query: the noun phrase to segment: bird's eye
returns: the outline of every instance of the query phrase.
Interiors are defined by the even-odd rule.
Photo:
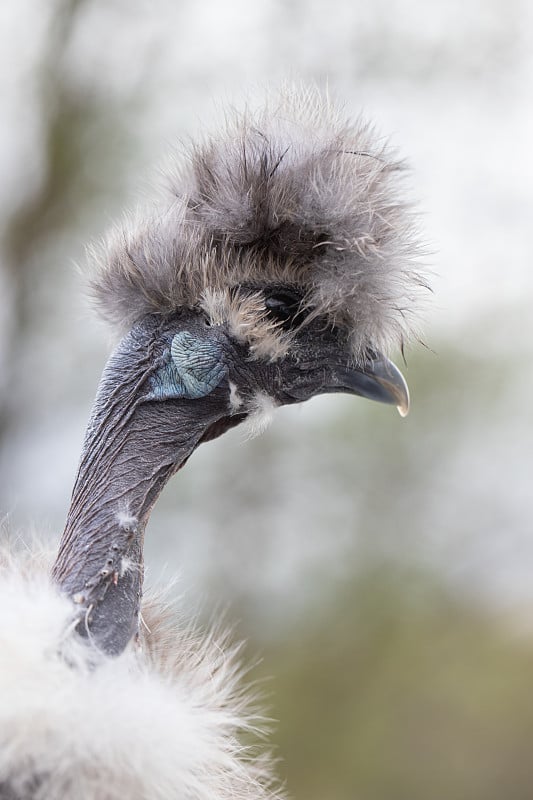
[[[301,298],[295,293],[284,290],[270,293],[265,298],[265,306],[270,316],[280,323],[283,328],[288,329],[302,319],[303,315],[301,309]]]

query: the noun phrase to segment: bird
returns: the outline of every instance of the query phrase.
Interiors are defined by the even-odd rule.
[[[4,800],[171,800],[272,800],[283,797],[267,748],[248,743],[266,725],[241,674],[239,648],[221,628],[199,631],[162,596],[143,589],[143,542],[150,513],[163,487],[199,446],[242,424],[257,432],[276,407],[304,402],[320,394],[343,392],[396,406],[403,416],[410,408],[406,380],[388,356],[417,336],[417,311],[427,284],[421,265],[417,216],[402,192],[403,163],[367,122],[350,119],[319,91],[298,89],[270,95],[262,107],[228,111],[220,128],[191,145],[166,169],[164,191],[147,211],[127,216],[91,252],[88,269],[90,292],[103,317],[113,325],[118,342],[105,367],[87,427],[65,527],[53,558],[36,543],[17,550],[4,542],[0,554],[0,797]]]

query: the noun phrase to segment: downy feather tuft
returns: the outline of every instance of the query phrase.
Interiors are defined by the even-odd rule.
[[[368,348],[387,351],[413,333],[414,313],[425,281],[419,267],[420,250],[413,211],[401,198],[402,165],[367,123],[345,121],[319,93],[297,91],[272,98],[261,111],[227,114],[224,130],[191,147],[167,178],[167,197],[150,217],[131,221],[112,232],[104,246],[94,251],[97,265],[92,286],[103,315],[124,331],[146,314],[168,315],[181,307],[213,306],[213,298],[226,296],[227,316],[234,319],[230,295],[239,285],[260,290],[269,286],[292,286],[302,292],[306,306],[329,323],[345,328],[356,357]],[[287,351],[287,337],[280,336],[265,349],[275,357]],[[258,317],[258,333],[249,325],[250,342],[256,346],[264,333],[264,318]]]
[[[81,800],[159,800],[278,800],[281,796],[273,783],[269,756],[248,743],[264,733],[265,721],[256,712],[254,699],[242,691],[238,649],[223,631],[200,635],[160,599],[144,599],[140,642],[131,644],[119,657],[104,656],[73,633],[73,604],[48,580],[48,559],[43,555],[12,553],[5,544],[0,556],[0,797],[9,800],[63,800],[68,796]]]

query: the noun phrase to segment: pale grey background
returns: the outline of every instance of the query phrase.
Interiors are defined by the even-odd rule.
[[[341,397],[317,399],[304,408],[281,411],[271,430],[260,439],[244,443],[238,431],[202,449],[166,491],[149,527],[147,560],[151,574],[180,572],[184,594],[210,602],[243,598],[250,613],[276,627],[322,584],[377,557],[419,563],[442,574],[455,590],[524,621],[533,599],[531,513],[533,272],[531,261],[533,142],[531,4],[526,0],[461,0],[375,2],[163,0],[16,1],[1,4],[0,218],[3,237],[0,255],[0,505],[15,531],[34,524],[56,537],[61,530],[86,419],[109,344],[107,332],[89,312],[74,263],[83,263],[83,245],[103,232],[124,206],[142,202],[153,173],[176,143],[216,120],[217,104],[261,95],[262,87],[291,79],[327,86],[353,116],[363,112],[411,163],[413,194],[419,199],[435,293],[424,313],[427,350],[415,345],[408,354],[407,377],[413,389],[412,414],[404,421],[388,409]]]

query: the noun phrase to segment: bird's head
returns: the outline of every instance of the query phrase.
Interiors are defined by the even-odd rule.
[[[130,348],[151,350],[150,368],[140,392],[143,404],[167,403],[169,414],[182,414],[185,406],[193,415],[188,421],[189,431],[196,423],[199,442],[214,438],[243,421],[247,421],[249,431],[262,430],[274,407],[301,402],[323,393],[345,392],[397,406],[402,415],[406,415],[409,407],[408,389],[401,373],[387,357],[369,347],[357,358],[353,355],[347,330],[331,324],[326,315],[315,315],[313,307],[307,307],[301,290],[291,285],[272,284],[265,286],[237,286],[219,295],[205,293],[199,308],[182,310],[163,319],[151,315],[137,323],[118,350],[118,370]]]
[[[99,256],[99,267],[92,285],[103,313],[123,330],[145,331],[149,339],[157,339],[157,366],[147,397],[160,401],[183,398],[212,405],[215,395],[224,406],[228,427],[266,407],[302,401],[325,392],[347,392],[395,405],[406,415],[409,403],[406,383],[386,354],[412,334],[412,315],[423,280],[416,265],[418,251],[412,213],[398,194],[401,165],[365,124],[344,122],[316,95],[292,95],[277,100],[261,112],[233,116],[222,133],[193,148],[168,178],[168,199],[140,222],[123,226],[111,236]],[[222,422],[211,431],[224,432]]]
[[[367,125],[342,121],[318,96],[292,95],[273,102],[261,112],[233,116],[222,133],[192,148],[169,178],[166,199],[149,214],[116,230],[99,252],[91,284],[102,312],[125,334],[107,365],[96,401],[55,574],[61,585],[87,609],[101,608],[91,624],[108,650],[120,650],[132,635],[141,581],[120,575],[124,554],[140,568],[142,561],[142,530],[152,506],[167,478],[182,465],[197,446],[247,419],[261,426],[261,417],[275,406],[300,402],[327,392],[347,392],[394,405],[405,415],[409,404],[406,382],[387,356],[391,349],[402,346],[412,332],[412,317],[423,281],[416,264],[418,252],[412,214],[397,190],[401,167]]]

